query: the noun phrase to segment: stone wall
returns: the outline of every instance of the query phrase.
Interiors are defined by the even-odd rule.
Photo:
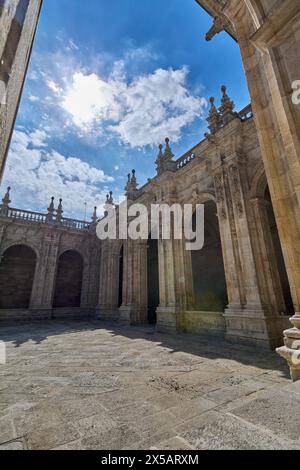
[[[8,319],[49,318],[54,315],[54,308],[57,316],[72,315],[72,311],[77,317],[78,311],[75,307],[80,308],[80,317],[93,314],[98,301],[99,281],[99,271],[101,250],[100,241],[96,238],[95,230],[83,229],[69,228],[57,223],[37,222],[33,222],[34,213],[26,220],[15,219],[3,214],[0,217],[0,307],[0,319]],[[6,261],[7,255],[13,248],[20,245],[32,251],[36,255],[36,260],[29,304],[23,313],[19,310],[14,310],[19,306],[18,297],[22,292],[21,286],[16,284],[16,279],[29,290],[29,281],[26,285],[25,279],[31,269],[31,261],[22,256],[18,259],[13,257]],[[76,266],[75,259],[80,259],[80,264],[76,273]],[[60,262],[61,258],[65,260],[63,268]],[[12,292],[15,287],[16,291]]]
[[[205,39],[210,40],[218,33],[223,30],[230,32],[239,43],[250,93],[256,127],[269,188],[291,290],[295,314],[291,320],[294,328],[285,333],[285,347],[278,351],[289,360],[293,377],[300,379],[300,364],[291,364],[295,353],[292,346],[300,337],[300,253],[300,106],[292,100],[293,82],[300,79],[299,47],[300,43],[300,2],[293,0],[276,1],[272,0],[198,0],[196,1],[215,17],[213,24]]]
[[[241,113],[234,112],[232,102],[222,86],[221,106],[217,109],[213,100],[209,118],[211,133],[202,141],[177,161],[172,161],[172,152],[167,138],[165,151],[160,147],[157,163],[157,175],[141,188],[137,189],[135,172],[129,179],[127,189],[128,203],[141,203],[150,208],[150,204],[204,204],[208,202],[216,209],[210,211],[207,223],[216,229],[221,245],[217,251],[213,246],[206,256],[206,268],[192,261],[191,253],[185,249],[185,240],[177,240],[172,236],[170,240],[158,239],[159,305],[156,312],[158,331],[172,333],[181,331],[198,332],[210,330],[218,334],[225,334],[229,340],[256,344],[260,347],[274,347],[281,342],[282,331],[288,323],[287,313],[264,196],[266,180],[256,128],[248,108]],[[109,278],[100,285],[98,318],[113,318],[130,324],[147,323],[149,281],[147,274],[150,244],[146,242],[127,240],[124,244],[123,302],[119,310],[115,288],[119,279],[119,243],[107,242],[104,249],[106,255],[102,258],[101,271],[110,274]],[[224,295],[217,311],[213,298],[219,298],[221,290]],[[220,278],[220,266],[224,266],[225,280]],[[202,309],[197,308],[197,288],[200,296],[198,307],[204,302]],[[210,309],[208,294],[204,300],[204,290],[210,293]],[[214,122],[221,123],[214,128]]]
[[[8,149],[19,104],[21,93],[23,86],[30,56],[38,20],[42,3],[42,0],[1,0],[0,7],[0,182],[3,175]]]

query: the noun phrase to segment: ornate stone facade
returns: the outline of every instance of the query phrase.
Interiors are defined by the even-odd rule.
[[[195,0],[214,17],[214,23],[206,38],[208,40],[223,29],[230,33],[239,43],[252,102],[253,113],[263,160],[289,279],[295,312],[292,321],[294,328],[285,332],[285,347],[277,351],[288,359],[294,379],[300,379],[300,361],[292,361],[299,346],[300,302],[300,131],[300,106],[292,102],[292,82],[300,79],[300,40],[299,36],[300,26],[300,2],[292,0]],[[293,349],[292,344],[297,345]]]
[[[64,218],[61,200],[56,211],[53,198],[46,214],[41,214],[12,209],[10,191],[5,195],[1,208],[0,278],[5,279],[6,256],[11,255],[11,263],[16,265],[17,253],[9,254],[9,249],[14,246],[31,248],[36,256],[36,266],[28,309],[1,308],[1,303],[5,298],[3,284],[10,290],[10,283],[5,281],[0,288],[0,318],[15,318],[55,317],[66,315],[94,315],[98,318],[130,324],[156,323],[159,331],[168,333],[195,332],[226,336],[229,340],[255,343],[262,347],[274,348],[281,343],[282,332],[288,325],[288,313],[287,292],[281,253],[272,235],[273,228],[267,211],[272,209],[267,190],[267,183],[256,130],[250,106],[239,113],[233,112],[233,104],[223,86],[220,107],[216,109],[218,128],[178,160],[174,160],[169,140],[166,139],[165,149],[160,145],[156,176],[139,190],[135,171],[128,175],[126,190],[128,203],[140,203],[148,207],[152,204],[205,204],[205,250],[198,253],[186,251],[185,240],[177,240],[171,232],[171,240],[112,240],[100,241],[96,236],[96,213],[91,224]],[[71,252],[79,254],[83,261],[81,301],[77,308],[71,301],[64,306],[55,304],[62,290],[66,291],[73,302],[75,297],[71,292],[77,282],[67,268],[76,262],[68,255],[60,266],[62,254]],[[61,270],[73,280],[61,282]],[[111,192],[107,198],[107,205],[111,207],[114,203]]]
[[[88,223],[62,217],[62,200],[55,211],[53,198],[47,214],[37,213],[14,209],[9,207],[10,199],[9,189],[0,208],[0,296],[1,320],[19,319],[23,320],[41,318],[56,318],[62,316],[80,317],[93,315],[98,301],[99,268],[100,264],[100,247],[95,234],[95,221]],[[32,282],[28,285],[27,280],[31,275],[30,270],[25,268],[33,264]],[[79,257],[79,273],[74,273],[76,262]],[[71,289],[78,290],[77,300],[76,293],[72,295]],[[24,249],[28,250],[28,257],[24,256]],[[26,290],[30,290],[28,296],[24,295]],[[59,304],[54,300],[59,297]],[[57,280],[61,272],[59,284]],[[62,298],[61,292],[66,295]]]
[[[11,209],[9,191],[3,200],[0,223],[2,266],[16,265],[22,257],[30,258],[30,253],[24,249],[7,253],[12,246],[31,247],[36,257],[36,265],[29,305],[26,315],[45,316],[75,312],[70,304],[66,310],[56,304],[63,303],[55,293],[57,279],[64,279],[69,257],[61,258],[65,251],[79,252],[83,262],[81,301],[81,313],[87,311],[99,317],[132,324],[157,321],[157,328],[163,332],[194,331],[225,335],[229,340],[250,342],[273,348],[281,343],[282,330],[288,327],[288,314],[295,328],[285,330],[285,346],[277,351],[289,361],[293,379],[300,379],[300,364],[295,359],[300,339],[300,107],[292,102],[292,82],[300,79],[300,2],[293,0],[197,0],[214,18],[213,25],[205,39],[210,40],[222,30],[227,31],[239,44],[251,96],[252,105],[240,113],[236,112],[224,86],[219,109],[212,97],[208,123],[210,132],[206,138],[175,162],[168,138],[164,151],[161,145],[157,159],[157,176],[139,190],[135,173],[129,175],[126,193],[129,200],[149,205],[153,203],[205,203],[207,210],[207,256],[195,257],[184,249],[184,242],[174,239],[153,241],[99,241],[95,235],[96,214],[90,227],[85,223],[64,219],[61,206],[55,211],[51,202],[47,215],[29,213]],[[1,160],[5,157],[20,90],[41,1],[26,0],[18,2],[8,2],[13,6],[27,3],[29,27],[19,31],[18,59],[15,74],[11,75],[13,93],[8,99],[9,112],[1,110]],[[1,36],[0,51],[2,56],[9,28],[3,4],[0,19],[6,28]],[[24,275],[20,282],[23,286],[22,301],[29,295]],[[11,310],[1,310],[0,317],[13,316]],[[70,287],[80,284],[78,278],[70,283]],[[73,260],[80,272],[80,261]],[[114,203],[110,194],[108,204]]]

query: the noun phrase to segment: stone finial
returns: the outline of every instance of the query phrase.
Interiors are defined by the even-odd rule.
[[[56,213],[57,214],[56,217],[56,222],[59,223],[61,222],[63,213],[62,198],[61,200],[60,198],[59,203]]]
[[[97,206],[95,206],[93,212],[93,214],[91,218],[91,223],[89,225],[89,232],[94,233],[96,229],[98,221],[99,220],[97,214]],[[107,215],[107,213],[103,215]]]
[[[133,184],[136,184],[137,180],[135,174],[136,176],[136,172],[133,168],[132,172],[132,176],[131,181]]]
[[[219,109],[220,115],[221,113],[222,124],[225,125],[229,122],[236,117],[236,113],[234,113],[235,104],[234,103],[230,98],[227,93],[227,89],[225,85],[224,84],[221,88],[222,95],[221,104],[221,105]]]
[[[227,93],[227,87],[224,85],[223,84],[221,88],[222,96],[221,102],[222,104],[222,109],[230,109],[232,112],[235,106],[234,103],[229,97]]]
[[[8,186],[7,191],[3,199],[2,198],[2,203],[0,206],[0,214],[2,215],[6,215],[8,214],[9,206],[10,202],[11,204],[10,195],[11,188],[9,187]]]
[[[48,212],[54,213],[55,208],[54,207],[54,199],[56,198],[52,197],[51,200],[50,204],[47,210],[48,210]]]
[[[133,169],[131,174],[128,175],[128,180],[127,184],[125,188],[125,192],[126,197],[130,199],[134,198],[135,195],[138,189],[138,185],[136,175],[136,170]]]
[[[290,320],[294,327],[285,331],[284,332],[284,346],[276,350],[278,354],[282,357],[287,360],[290,370],[292,380],[296,381],[300,380],[300,313],[296,313]]]
[[[218,129],[220,126],[220,115],[215,105],[215,99],[216,98],[212,97],[210,99],[210,104],[211,106],[207,120],[209,126],[208,126],[211,133],[211,134],[215,134],[215,133]]]
[[[164,153],[163,151],[163,147],[161,144],[159,147],[159,153],[156,161],[157,169],[157,174],[160,175],[164,173],[166,171],[176,171],[176,163],[173,159],[174,155],[172,152],[170,144],[170,139],[167,137],[165,140],[166,145]]]
[[[113,196],[113,192],[111,190],[106,196],[106,201],[104,207],[104,216],[107,217],[107,214],[108,216],[110,210],[115,207]]]
[[[174,157],[174,153],[173,155],[170,145],[170,139],[167,137],[165,140],[166,146],[164,154],[164,158],[166,161],[166,159],[170,160]]]
[[[8,186],[7,191],[3,199],[2,200],[3,204],[9,205],[11,203],[10,196],[11,187],[9,187]]]
[[[97,208],[95,205],[92,218],[92,224],[95,225],[96,225],[98,220],[97,213]]]
[[[161,143],[159,146],[159,152],[157,158],[158,161],[160,159],[163,158],[163,146]]]
[[[52,223],[53,221],[54,214],[55,210],[54,205],[54,197],[52,197],[51,200],[50,204],[47,210],[48,211],[46,219],[47,224],[48,223]]]
[[[107,196],[107,201],[105,202],[109,205],[113,205],[114,203],[113,197],[113,193],[111,190]]]

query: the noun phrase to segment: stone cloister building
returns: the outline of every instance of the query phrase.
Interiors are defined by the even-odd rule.
[[[53,199],[46,215],[11,208],[9,191],[2,200],[0,223],[1,236],[0,251],[0,318],[55,318],[72,315],[82,318],[86,315],[131,324],[157,323],[158,330],[166,333],[187,332],[208,333],[225,336],[229,339],[254,343],[264,347],[274,347],[282,343],[282,330],[288,325],[288,314],[292,313],[293,307],[256,130],[250,106],[239,113],[234,112],[234,105],[226,91],[222,86],[222,100],[218,109],[212,99],[208,120],[210,131],[206,138],[179,159],[174,160],[169,140],[158,151],[156,176],[139,189],[134,171],[128,178],[126,194],[129,203],[141,203],[148,207],[152,204],[205,204],[205,242],[203,250],[186,251],[185,240],[138,240],[99,240],[96,235],[97,218],[95,212],[91,224],[64,218],[61,202],[55,211]],[[106,203],[113,205],[112,193]]]
[[[59,208],[54,220],[48,215],[28,214],[23,217],[8,207],[9,194],[4,200],[1,211],[1,301],[4,308],[9,297],[4,294],[10,287],[4,268],[11,265],[10,280],[15,278],[13,267],[31,265],[32,290],[29,295],[29,282],[22,295],[25,306],[25,290],[29,298],[30,315],[57,315],[73,307],[102,318],[108,318],[134,324],[147,321],[156,322],[159,331],[202,331],[225,335],[228,339],[254,342],[263,347],[281,345],[283,329],[285,345],[278,352],[288,360],[294,380],[300,378],[300,365],[293,360],[300,338],[300,107],[292,99],[294,82],[300,79],[300,2],[296,0],[196,0],[215,20],[205,39],[210,40],[222,30],[227,31],[239,44],[251,98],[251,108],[235,115],[231,101],[224,88],[220,108],[212,102],[207,137],[179,160],[174,161],[168,140],[165,149],[161,149],[157,161],[157,176],[138,190],[135,175],[130,177],[126,191],[128,200],[150,204],[154,202],[203,202],[206,207],[206,247],[198,254],[186,253],[183,242],[177,240],[100,242],[95,235],[95,219],[91,224],[64,220]],[[8,87],[14,80],[15,93],[8,94],[5,104],[1,104],[0,135],[10,136],[16,109],[25,74],[41,2],[34,0],[5,0],[0,3],[1,57],[0,79]],[[60,297],[57,283],[61,279],[70,287],[78,286],[72,300]],[[9,137],[1,138],[0,159],[5,162]],[[16,30],[12,28],[17,6],[25,13]],[[72,258],[76,266],[77,279],[71,276],[68,267]],[[13,48],[4,48],[10,37],[15,39]],[[293,327],[286,330],[290,315]],[[21,264],[24,257],[35,261]],[[10,110],[9,120],[1,117]],[[10,3],[15,9],[5,9]],[[29,27],[22,28],[27,20]],[[81,294],[77,290],[81,282]]]

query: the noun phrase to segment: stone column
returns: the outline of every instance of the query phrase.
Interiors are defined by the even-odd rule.
[[[263,259],[267,259],[266,247],[263,233],[259,233],[260,229],[253,224],[253,209],[249,201],[249,191],[243,156],[235,151],[231,156],[222,159],[221,165],[215,171],[215,182],[221,238],[228,292],[229,304],[225,311],[226,331],[227,338],[231,340],[238,340],[261,345],[268,348],[273,348],[277,346],[280,340],[280,330],[284,324],[284,319],[275,308],[283,305],[279,302],[280,290],[275,294],[268,270],[269,266],[264,265]]]
[[[96,310],[96,318],[103,320],[118,320],[119,317],[118,300],[119,272],[120,256],[120,246],[118,242],[110,240],[106,240],[102,242],[101,253],[100,275],[99,286],[99,301]]]
[[[83,289],[85,292],[82,298],[82,306],[91,309],[91,312],[95,313],[95,309],[98,303],[99,295],[99,273],[101,260],[100,259],[100,243],[99,239],[91,235],[89,242],[90,243],[88,259],[88,264],[87,275],[83,274]]]
[[[257,312],[262,312],[262,305],[259,286],[257,280],[257,274],[256,270],[249,226],[249,215],[246,209],[247,203],[241,176],[243,162],[236,156],[227,161],[226,168],[226,175],[228,190],[230,194],[229,204],[231,205],[230,209],[236,229],[241,266],[243,287],[245,298],[245,309]]]
[[[235,311],[240,312],[246,302],[246,299],[243,287],[242,272],[238,248],[237,233],[234,218],[232,203],[226,187],[226,178],[223,165],[220,165],[215,172],[214,179],[219,225],[223,257],[229,304],[228,305],[228,311],[233,312]]]
[[[3,225],[0,226],[0,247],[1,249],[1,245],[3,240],[5,236],[5,231],[6,233],[7,226],[3,224]],[[1,263],[1,258],[0,261]]]
[[[157,312],[157,331],[165,333],[176,333],[180,330],[182,321],[181,314],[189,308],[193,297],[193,287],[191,270],[191,266],[188,255],[185,251],[185,240],[174,240],[172,232],[170,240],[158,240],[159,271],[160,303]]]
[[[60,241],[60,234],[55,231],[56,230],[47,229],[43,239],[43,241],[41,253],[37,263],[32,292],[30,308],[34,316],[50,318],[53,306],[53,302],[58,256]]]
[[[124,243],[124,272],[125,274],[123,280],[123,298],[122,305],[120,309],[120,322],[131,325],[140,324],[146,324],[148,320],[147,319],[147,240],[129,240]]]
[[[300,150],[300,118],[299,105],[295,105],[292,101],[292,80],[298,80],[300,76],[300,63],[295,53],[299,48],[299,35],[300,23],[299,19],[300,3],[293,0],[287,0],[274,5],[270,16],[268,9],[263,16],[254,16],[247,3],[239,0],[230,0],[222,11],[232,23],[239,43],[252,101],[253,110],[275,216],[290,284],[294,307],[296,313],[291,323],[299,326],[300,310]],[[291,334],[295,333],[293,328]]]
[[[235,223],[237,234],[239,256],[241,265],[243,289],[245,297],[245,303],[241,312],[233,313],[226,309],[225,317],[227,324],[227,337],[232,338],[238,336],[242,339],[248,342],[253,342],[272,349],[277,346],[280,340],[280,329],[283,325],[279,316],[279,312],[275,312],[269,297],[264,291],[261,280],[262,274],[259,269],[261,260],[262,253],[258,251],[254,252],[258,235],[257,231],[250,228],[252,216],[247,185],[247,177],[245,169],[243,156],[236,154],[226,161],[226,171],[233,216]]]
[[[253,225],[252,230],[255,232],[253,238],[254,247],[256,252],[256,257],[257,270],[259,278],[259,283],[264,304],[271,305],[273,309],[273,314],[282,314],[286,309],[279,273],[276,261],[276,257],[271,232],[269,225],[268,212],[268,207],[270,203],[263,198],[258,197],[250,200],[253,214]]]

